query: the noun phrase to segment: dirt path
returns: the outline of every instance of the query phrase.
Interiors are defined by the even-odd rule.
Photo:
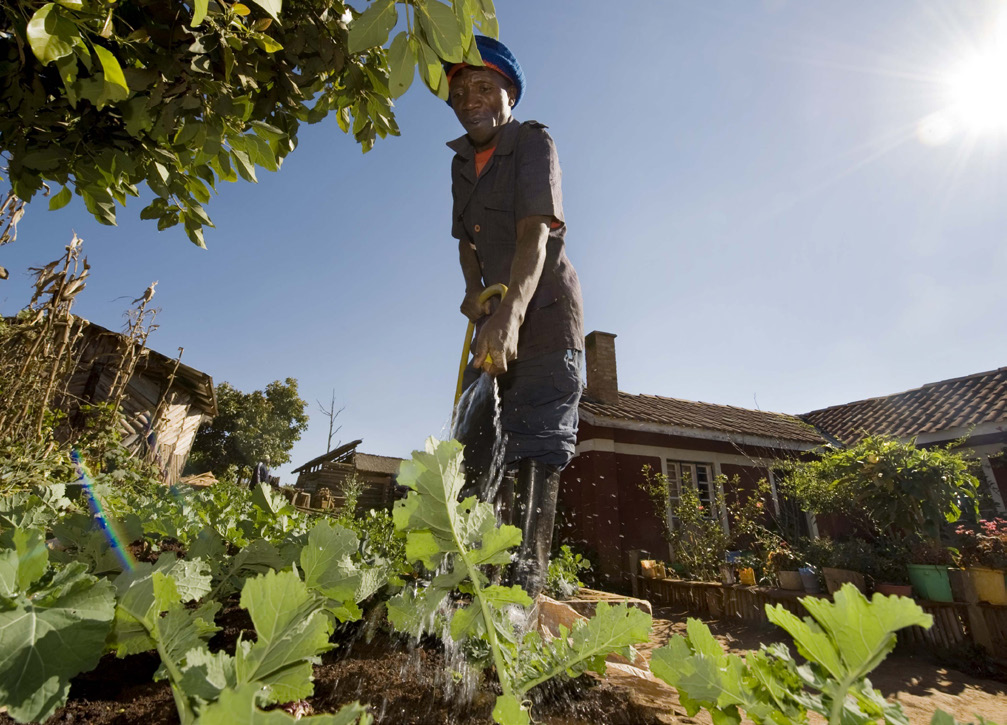
[[[1001,724],[1007,724],[1007,683],[974,676],[937,664],[926,656],[895,653],[887,658],[873,674],[871,681],[886,697],[900,700],[912,725],[928,725],[934,711],[939,708],[966,722],[973,721],[978,714]],[[612,683],[629,686],[634,690],[634,700],[661,713],[661,720],[668,723],[712,723],[704,712],[693,718],[687,716],[673,688],[649,682],[633,682],[632,678],[615,676]],[[755,626],[739,622],[707,621],[713,633],[728,650],[739,654],[759,647],[761,643],[786,642],[789,638],[778,636],[779,629],[771,625]],[[663,645],[675,634],[685,634],[686,614],[658,608],[654,614],[654,625],[650,644],[639,648],[649,660],[650,650]]]

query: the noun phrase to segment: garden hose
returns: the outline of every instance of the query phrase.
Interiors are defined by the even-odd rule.
[[[469,352],[474,336],[475,330],[475,326],[474,322],[470,320],[467,327],[460,365],[454,402],[456,406],[463,392],[463,377],[465,369],[467,365]],[[482,291],[478,299],[478,303],[482,305],[494,296],[499,295],[502,302],[508,291],[507,285],[500,283],[488,287]],[[486,360],[492,362],[491,357],[487,353]]]

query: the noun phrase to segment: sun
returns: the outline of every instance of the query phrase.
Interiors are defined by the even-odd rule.
[[[951,99],[951,111],[963,126],[975,133],[1007,132],[1007,14],[1000,17],[987,46],[977,50],[951,73],[948,79],[948,87]]]

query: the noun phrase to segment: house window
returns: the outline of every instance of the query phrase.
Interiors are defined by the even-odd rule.
[[[667,460],[666,465],[669,482],[669,520],[673,529],[677,523],[677,519],[674,515],[674,509],[679,504],[681,486],[690,485],[697,491],[700,503],[703,507],[703,516],[708,519],[712,518],[716,495],[715,484],[712,464],[675,461]]]

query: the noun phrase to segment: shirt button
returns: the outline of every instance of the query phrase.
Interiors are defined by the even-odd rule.
[[[478,233],[482,230],[481,229],[480,225],[476,224],[474,227],[474,231],[477,233]]]

